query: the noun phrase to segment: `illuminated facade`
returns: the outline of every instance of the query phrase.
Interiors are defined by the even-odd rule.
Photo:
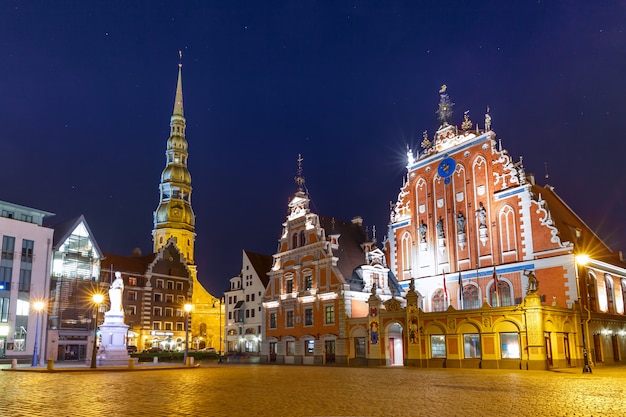
[[[173,113],[170,119],[170,135],[167,141],[166,152],[166,166],[162,172],[159,187],[159,203],[154,215],[154,227],[152,232],[154,253],[173,240],[184,258],[193,280],[192,289],[192,296],[185,301],[193,304],[190,328],[190,347],[203,348],[218,342],[215,336],[221,334],[220,313],[221,307],[215,308],[216,303],[219,304],[219,299],[210,294],[198,281],[195,260],[195,216],[191,203],[191,176],[188,169],[188,143],[186,139],[186,120],[184,115],[182,81],[182,64],[179,64],[177,83]]]
[[[124,284],[123,304],[124,310],[124,322],[129,326],[127,345],[136,346],[140,350],[152,348],[159,348],[167,350],[184,350],[185,332],[185,312],[183,307],[191,298],[193,280],[184,256],[180,252],[174,240],[171,239],[155,253],[144,256],[138,253],[133,256],[120,256],[106,253],[101,263],[102,267],[101,281],[110,284],[113,272],[120,271]]]
[[[0,201],[0,236],[1,240],[0,273],[0,358],[30,359],[33,355],[37,335],[38,356],[42,358],[45,347],[45,326],[48,310],[44,308],[38,316],[33,306],[36,301],[46,301],[49,288],[50,264],[53,234],[53,229],[43,226],[43,219],[54,214],[48,212],[7,202]]]
[[[170,135],[167,141],[166,158],[166,166],[162,173],[159,187],[160,195],[158,207],[154,213],[153,246],[155,253],[172,238],[174,238],[190,269],[195,280],[196,270],[194,259],[195,227],[195,216],[191,204],[191,176],[187,167],[188,159],[188,144],[185,137],[186,125],[186,120],[184,116],[182,82],[182,64],[179,64],[178,76],[174,107],[170,123]]]
[[[270,256],[258,254],[243,250],[241,274],[230,279],[230,288],[224,293],[225,311],[225,324],[224,328],[225,338],[225,355],[244,355],[258,357],[261,349],[261,341],[264,333],[263,324],[263,319],[262,301],[268,281],[268,273],[271,267],[273,258]]]
[[[289,203],[289,210],[269,275],[269,280],[263,300],[265,337],[261,347],[261,361],[272,363],[317,364],[347,364],[350,355],[349,325],[351,318],[368,317],[368,300],[372,292],[384,300],[390,300],[401,303],[393,297],[399,295],[399,288],[395,279],[386,266],[384,253],[375,247],[375,239],[369,239],[363,227],[361,217],[356,217],[350,222],[320,216],[309,209],[310,199],[306,191],[299,158],[298,174],[295,180],[299,188]]]
[[[54,226],[54,239],[52,249],[52,260],[50,282],[49,315],[45,358],[57,361],[75,361],[88,360],[94,340],[95,308],[91,300],[92,293],[106,291],[109,285],[99,282],[102,254],[83,215]]]
[[[557,196],[552,187],[535,185],[533,176],[525,174],[522,161],[515,162],[496,140],[489,113],[485,115],[485,129],[471,122],[467,112],[460,127],[449,124],[452,104],[443,88],[439,108],[441,125],[432,138],[425,133],[419,155],[408,152],[407,174],[392,212],[386,246],[391,268],[406,292],[413,285],[413,299],[405,310],[394,313],[385,311],[387,324],[382,327],[383,347],[375,356],[376,363],[393,363],[388,331],[404,333],[404,363],[419,366],[431,366],[536,369],[583,364],[583,345],[587,345],[590,359],[597,363],[622,362],[626,344],[626,318],[624,311],[626,292],[626,266],[619,253],[612,252],[588,226]],[[581,254],[590,255],[591,261],[584,266],[574,260]]]

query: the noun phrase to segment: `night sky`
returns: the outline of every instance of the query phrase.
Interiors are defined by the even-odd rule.
[[[523,155],[526,171],[535,173],[539,184],[548,183],[613,250],[626,250],[625,145],[626,101],[626,2],[613,1],[514,2],[409,1],[362,2],[354,1],[105,1],[1,1],[0,6],[0,185],[0,199],[56,213],[55,222],[84,214],[101,250],[127,256],[137,246],[146,254],[152,251],[151,234],[174,99],[179,51],[183,51],[183,89],[197,237],[196,256],[200,281],[216,296],[222,293],[231,277],[240,273],[242,249],[270,255],[276,250],[289,199],[294,192],[298,153],[302,153],[304,174],[315,212],[347,220],[358,214],[381,242],[387,230],[390,200],[395,202],[406,171],[406,145],[418,151],[424,129],[432,136],[438,126],[436,113],[440,86],[445,83],[454,106],[453,123],[460,125],[465,110],[483,129],[485,108],[490,107],[493,129],[515,161]]]

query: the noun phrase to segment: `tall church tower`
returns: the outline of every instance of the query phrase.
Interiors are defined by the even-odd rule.
[[[185,137],[186,120],[184,116],[182,82],[182,63],[179,63],[178,76],[174,107],[170,123],[170,135],[167,141],[166,158],[166,165],[162,173],[159,187],[160,199],[158,206],[154,214],[153,245],[155,253],[166,244],[169,239],[174,238],[179,249],[185,257],[188,266],[192,273],[194,280],[196,280],[196,267],[194,259],[195,227],[195,216],[191,204],[191,177],[187,167],[188,155],[188,144]]]

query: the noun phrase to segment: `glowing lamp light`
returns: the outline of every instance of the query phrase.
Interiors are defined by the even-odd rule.
[[[98,305],[102,303],[104,300],[104,295],[100,293],[95,293],[92,298],[94,303]]]
[[[588,255],[582,254],[578,255],[576,255],[575,258],[577,264],[582,266],[587,264],[588,263],[590,259]]]

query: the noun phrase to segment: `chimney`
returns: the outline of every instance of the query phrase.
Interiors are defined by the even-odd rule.
[[[531,185],[535,185],[535,175],[532,173],[528,173],[527,175],[527,179],[528,181]]]

